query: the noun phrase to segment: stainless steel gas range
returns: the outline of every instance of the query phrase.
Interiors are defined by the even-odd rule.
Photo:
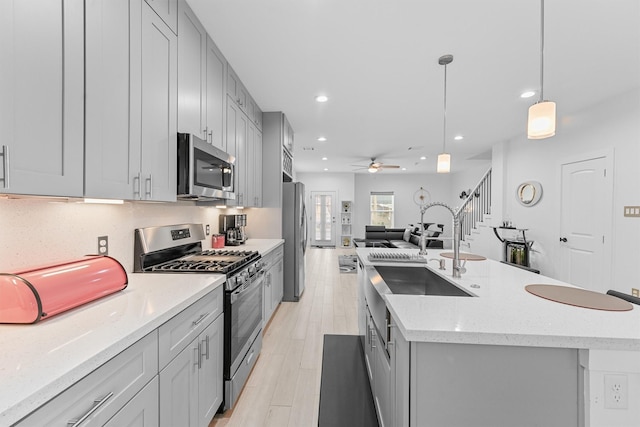
[[[136,229],[134,241],[134,272],[150,273],[220,273],[226,275],[224,313],[224,372],[225,384],[223,410],[232,408],[255,363],[261,349],[262,305],[264,272],[260,254],[256,251],[226,250],[202,250],[202,242],[205,238],[202,224],[182,224],[176,225]]]

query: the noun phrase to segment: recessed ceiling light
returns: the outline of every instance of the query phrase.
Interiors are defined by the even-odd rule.
[[[400,170],[404,171],[408,170],[404,167]]]
[[[320,137],[319,138],[318,136],[317,141],[322,142],[326,142],[327,140],[327,138],[323,136]]]
[[[421,155],[420,160],[426,160],[426,156],[422,156]]]
[[[320,103],[323,103],[328,101],[328,97],[325,95],[319,95],[315,97],[315,100]]]
[[[529,98],[535,95],[535,92],[533,91],[525,91],[519,96],[522,98]]]
[[[324,161],[328,160],[327,157],[322,157],[323,162]]]
[[[455,138],[453,139],[458,141],[463,139],[465,138],[461,135],[458,135],[454,137]]]
[[[328,171],[329,169],[328,168],[324,168],[324,171]]]

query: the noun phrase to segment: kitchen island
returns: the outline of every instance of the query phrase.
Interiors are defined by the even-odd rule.
[[[437,270],[441,251],[429,250],[429,269],[474,296],[469,297],[393,295],[368,258],[369,253],[390,251],[388,249],[358,248],[359,268],[359,322],[379,415],[384,425],[442,425],[442,419],[448,420],[445,425],[545,425],[636,425],[640,415],[640,306],[630,311],[612,312],[572,306],[543,299],[529,293],[523,288],[529,284],[568,285],[556,280],[490,260],[466,263],[467,272],[459,279],[451,278],[451,260],[445,261],[446,271]],[[626,390],[623,402],[604,387],[605,381],[621,380]],[[376,265],[400,265],[396,264],[375,262]],[[425,264],[401,264],[416,267]],[[418,251],[401,251],[412,255]],[[380,310],[380,300],[386,312]]]

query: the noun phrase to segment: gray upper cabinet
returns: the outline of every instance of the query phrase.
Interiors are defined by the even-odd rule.
[[[176,201],[177,51],[177,38],[144,0],[88,0],[87,4],[86,123],[85,195],[90,197],[117,198],[132,200]],[[138,62],[130,58],[142,58]]]
[[[140,188],[140,196],[141,200],[176,201],[177,158],[177,37],[150,8],[143,6],[141,36],[141,90],[137,83],[131,86],[137,93],[140,89],[141,97],[140,110],[141,160],[139,184]]]
[[[82,0],[36,0],[27,2],[16,0],[3,0],[0,4],[0,91],[0,127],[2,134],[0,141],[0,193],[79,197],[83,195],[83,126],[84,54],[83,17],[84,9]]]
[[[212,144],[226,151],[225,131],[224,127],[225,123],[226,101],[225,79],[227,62],[226,60],[211,38],[207,35],[206,51],[206,125],[208,141]]]
[[[225,86],[226,60],[186,2],[182,0],[179,3],[179,22],[178,53],[179,57],[178,108],[178,131],[196,135],[217,147],[226,150],[226,141],[224,137],[225,111],[225,103],[226,93]]]
[[[203,139],[207,139],[205,90],[206,86],[206,51],[207,35],[205,29],[185,1],[179,1],[178,74],[178,131],[184,133],[190,133],[198,136]]]
[[[178,34],[178,0],[145,0],[147,4],[151,7],[162,20],[171,30],[174,34]]]
[[[140,143],[139,135],[134,134],[130,126],[130,44],[129,27],[133,16],[140,16],[140,0],[86,0],[86,50],[85,149],[85,195],[89,197],[132,199],[134,190],[133,178],[139,173]]]
[[[229,64],[227,70],[227,93],[233,102],[236,103],[245,114],[248,114],[248,105],[249,97],[247,91],[243,85],[241,81],[235,72]]]

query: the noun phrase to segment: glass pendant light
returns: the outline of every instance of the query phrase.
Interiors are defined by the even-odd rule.
[[[444,109],[443,132],[443,152],[438,155],[437,162],[437,173],[450,173],[450,168],[451,158],[450,154],[446,152],[446,97],[447,75],[447,65],[453,61],[453,56],[449,54],[448,55],[444,55],[439,58],[438,62],[440,65],[444,65]]]
[[[544,0],[541,0],[541,26],[540,71],[540,100],[529,108],[528,117],[527,133],[528,139],[542,139],[554,136],[556,128],[556,106],[555,102],[544,100],[543,93],[544,50]]]

